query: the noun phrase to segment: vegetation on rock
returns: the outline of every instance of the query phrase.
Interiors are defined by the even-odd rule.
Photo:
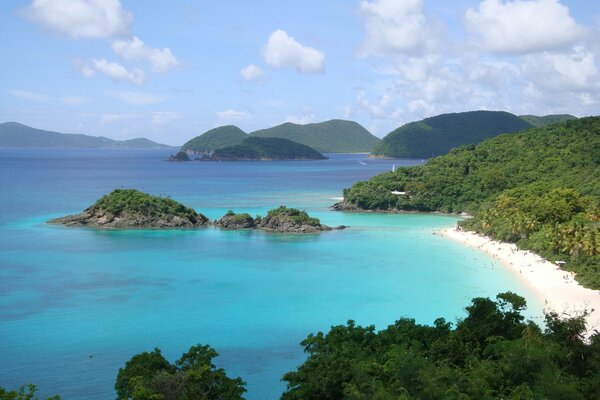
[[[30,385],[23,386],[18,390],[11,391],[7,391],[0,386],[0,400],[40,400],[36,395],[37,389],[35,385],[29,384]],[[60,400],[60,396],[56,395],[45,399],[48,400]]]
[[[330,120],[318,123],[303,124],[297,124],[289,122],[273,127],[252,132],[250,136],[261,137],[282,138],[306,145],[315,149],[321,152],[342,153],[361,152],[370,152],[379,141],[379,139],[373,135],[358,123],[352,121],[338,120]]]
[[[219,127],[209,130],[201,135],[193,138],[187,142],[181,147],[181,151],[199,154],[210,153],[218,149],[239,144],[243,142],[248,136],[244,131],[237,127],[232,125],[228,125]]]
[[[186,152],[182,151],[180,151],[174,155],[171,155],[168,159],[167,161],[176,162],[182,162],[191,161],[191,160]]]
[[[345,192],[341,209],[438,211],[447,212],[468,212],[474,215],[473,219],[462,222],[463,226],[499,239],[517,243],[521,248],[533,250],[551,259],[561,259],[567,261],[564,268],[575,272],[578,282],[593,288],[600,288],[600,235],[599,231],[600,211],[600,117],[589,117],[491,138],[478,145],[471,145],[452,150],[448,155],[435,158],[420,166],[399,169],[394,173],[386,173],[356,184]],[[405,192],[396,196],[392,191]]]
[[[49,221],[50,223],[63,224],[69,226],[89,226],[103,228],[159,228],[163,229],[174,228],[189,228],[207,225],[209,221],[205,216],[169,198],[164,198],[150,195],[134,189],[117,189],[102,197],[93,205],[80,214],[59,218]]]
[[[321,153],[305,145],[294,142],[286,139],[250,137],[246,139],[240,144],[215,150],[211,156],[204,157],[203,160],[212,161],[235,161],[258,160],[318,160],[327,159]]]
[[[395,158],[428,158],[448,153],[451,149],[461,145],[478,143],[485,139],[504,133],[519,131],[532,127],[529,123],[514,115],[506,112],[492,111],[472,111],[459,113],[444,114],[418,121],[409,123],[396,129],[383,138],[371,152],[373,156],[381,156]]]

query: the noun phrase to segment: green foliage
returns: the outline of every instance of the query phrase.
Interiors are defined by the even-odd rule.
[[[577,117],[567,114],[554,114],[552,115],[541,116],[527,115],[523,115],[519,116],[519,117],[535,127],[540,127],[562,122],[569,120],[576,119]]]
[[[245,391],[244,382],[239,378],[228,378],[223,368],[216,368],[212,361],[219,354],[209,346],[196,345],[191,347],[179,360],[171,365],[163,356],[158,348],[151,352],[146,352],[133,356],[118,373],[115,385],[118,400],[231,400],[242,399]]]
[[[195,221],[200,215],[190,208],[185,207],[184,205],[168,198],[163,198],[147,194],[134,189],[116,189],[109,194],[102,197],[92,206],[107,211],[114,215],[118,215],[126,213],[142,214],[149,217],[156,217],[160,218],[168,216],[177,216]]]
[[[600,394],[600,335],[593,336],[589,345],[583,341],[582,334],[585,330],[584,315],[561,321],[554,313],[547,316],[547,328],[545,332],[532,322],[524,322],[521,312],[527,305],[522,297],[509,292],[498,295],[496,301],[485,298],[475,298],[467,309],[467,317],[458,322],[455,330],[442,318],[436,320],[433,326],[418,325],[414,320],[403,318],[378,333],[373,326],[361,327],[350,321],[345,325],[332,327],[328,333],[311,334],[301,343],[309,357],[297,370],[283,375],[288,387],[281,400],[452,399],[571,399],[598,398]]]
[[[294,208],[289,208],[283,205],[275,209],[268,211],[267,217],[276,217],[288,219],[292,221],[298,225],[302,225],[321,226],[319,218],[310,217],[303,209],[302,211]]]
[[[250,135],[257,137],[273,137],[286,139],[309,146],[321,152],[343,153],[360,152],[369,152],[380,140],[374,136],[358,123],[352,121],[338,120],[331,120],[323,122],[301,125],[288,122],[274,127],[253,132]]]
[[[28,385],[22,386],[19,390],[15,391],[7,391],[0,387],[0,400],[40,400],[36,395],[37,390],[36,385],[30,384]],[[45,399],[48,400],[60,400],[60,396],[56,395]]]
[[[552,260],[562,259],[568,261],[564,268],[576,272],[578,281],[592,288],[600,288],[599,236],[598,229],[600,217],[600,117],[590,117],[495,137],[476,145],[465,146],[452,150],[449,154],[432,159],[423,165],[409,168],[400,168],[394,173],[386,173],[356,184],[343,192],[346,205],[368,210],[403,210],[455,212],[467,211],[475,217],[460,223],[464,228],[474,230],[501,240],[517,243],[520,247],[533,250]],[[393,190],[408,192],[405,196],[392,195]]]
[[[209,130],[201,135],[193,138],[187,142],[181,147],[181,151],[197,153],[210,153],[218,149],[239,144],[243,142],[248,136],[244,131],[237,127],[232,125],[228,125],[219,127]]]
[[[211,157],[206,158],[209,160],[303,160],[314,160],[327,159],[321,153],[305,145],[294,142],[286,139],[250,137],[246,139],[240,144],[215,150]]]
[[[114,149],[166,149],[171,147],[169,146],[153,142],[144,138],[139,138],[121,141],[114,140],[104,137],[91,136],[80,134],[66,134],[38,129],[14,122],[7,122],[5,123],[0,123],[0,148],[91,148]]]
[[[529,123],[514,115],[506,112],[490,111],[473,111],[460,113],[445,114],[406,124],[391,132],[373,149],[372,154],[396,158],[427,158],[448,153],[453,148],[461,145],[478,143],[488,138],[504,133],[520,131],[532,127]]]

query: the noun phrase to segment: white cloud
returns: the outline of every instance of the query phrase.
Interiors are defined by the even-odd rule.
[[[46,102],[50,100],[49,96],[45,94],[28,91],[22,90],[12,90],[8,92],[14,96],[27,100],[39,102]]]
[[[117,92],[108,92],[107,94],[108,96],[119,100],[128,104],[135,105],[148,105],[157,104],[162,102],[167,99],[163,96],[156,95],[132,91],[119,91]]]
[[[100,119],[100,123],[103,124],[108,124],[136,118],[136,114],[118,113],[114,113],[116,114],[105,114],[101,115]]]
[[[479,5],[478,10],[468,9],[465,16],[467,28],[475,35],[475,39],[484,49],[499,53],[521,54],[540,51],[557,49],[572,43],[584,33],[585,29],[577,24],[575,20],[569,15],[569,9],[557,0],[515,0],[511,1],[497,0],[484,0]]]
[[[251,64],[241,70],[240,73],[244,79],[248,81],[255,80],[260,78],[264,75],[262,70],[257,66],[253,64]]]
[[[130,70],[119,64],[114,62],[110,62],[104,59],[93,59],[90,64],[84,63],[76,64],[76,66],[83,75],[87,77],[93,77],[97,71],[116,81],[126,81],[137,85],[142,85],[145,81],[145,75],[143,71],[137,68]]]
[[[76,38],[104,38],[128,34],[133,16],[123,9],[119,0],[34,0],[32,4],[25,9],[25,14],[29,19],[57,32]]]
[[[292,68],[301,73],[315,73],[324,71],[324,53],[311,47],[304,46],[288,35],[286,31],[279,29],[271,34],[267,42],[262,49],[262,56],[265,62],[270,66],[276,68],[283,68],[287,67]]]
[[[597,91],[600,87],[600,75],[596,66],[594,54],[586,50],[582,47],[576,47],[571,53],[559,54],[544,53],[540,55],[526,57],[523,62],[523,70],[526,76],[535,86],[538,90],[555,92],[576,91],[584,92],[589,91]]]
[[[239,111],[230,109],[225,111],[217,112],[217,117],[218,117],[220,121],[230,121],[228,122],[245,120],[250,118],[253,116],[249,113],[244,111]]]
[[[179,62],[169,48],[158,49],[149,47],[141,40],[135,36],[133,38],[125,40],[121,39],[115,40],[112,44],[113,51],[128,60],[140,60],[150,63],[155,71],[160,72],[167,72],[179,66]]]
[[[422,11],[422,0],[379,0],[371,1],[363,0],[360,4],[360,13],[364,16],[366,36],[359,50],[359,55],[385,55],[389,53],[394,53],[414,55],[426,53],[436,47],[440,39],[441,26],[428,21]]]

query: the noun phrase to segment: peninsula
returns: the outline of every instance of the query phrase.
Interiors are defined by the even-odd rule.
[[[287,160],[321,160],[328,159],[323,154],[308,146],[285,139],[277,138],[265,138],[251,137],[246,139],[240,144],[217,149],[209,155],[203,156],[199,161],[272,161],[276,160],[280,161]]]

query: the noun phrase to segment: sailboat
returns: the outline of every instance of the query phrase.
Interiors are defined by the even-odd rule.
[[[395,162],[392,167],[392,172],[395,172]]]

